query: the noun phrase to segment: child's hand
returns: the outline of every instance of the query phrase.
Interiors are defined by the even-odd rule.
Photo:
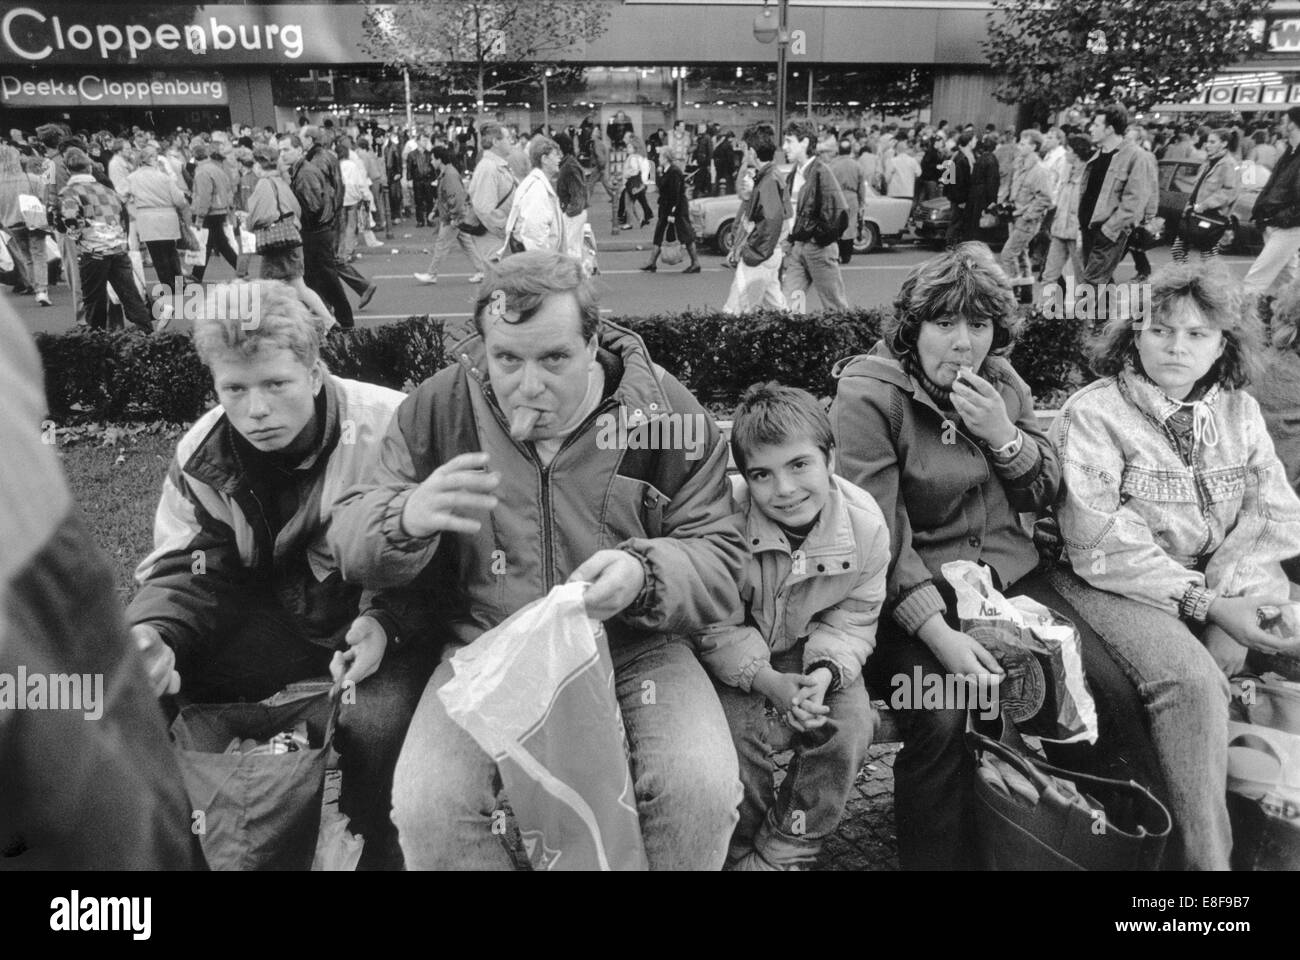
[[[804,688],[802,697],[793,702],[791,711],[785,720],[791,727],[802,732],[813,730],[825,724],[831,708],[824,705],[824,697],[833,679],[830,671],[824,668],[818,668],[804,678],[813,682]]]
[[[816,683],[811,677],[800,674],[778,672],[769,666],[764,668],[756,675],[751,688],[766,696],[782,715],[791,715],[797,701],[801,699],[805,691]]]

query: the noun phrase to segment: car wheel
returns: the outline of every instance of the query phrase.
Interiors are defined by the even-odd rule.
[[[730,219],[723,222],[720,226],[714,240],[714,245],[718,252],[726,255],[731,249],[734,237],[735,223],[735,219]]]
[[[879,249],[881,242],[879,230],[875,224],[868,222],[863,224],[862,231],[854,243],[854,252],[858,254],[867,254]]]

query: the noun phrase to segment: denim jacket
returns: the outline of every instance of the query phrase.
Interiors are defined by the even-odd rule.
[[[839,667],[841,686],[854,683],[875,644],[876,626],[886,593],[890,534],[883,515],[872,496],[845,479],[834,476],[827,504],[798,552],[793,553],[782,528],[753,505],[742,480],[736,498],[745,520],[749,552],[741,582],[744,613],[695,634],[694,641],[703,664],[720,682],[749,691],[755,675],[771,661],[771,655],[793,649],[806,638],[802,658],[803,667],[828,659]]]
[[[1066,403],[1050,431],[1062,462],[1065,490],[1057,512],[1068,558],[1077,574],[1094,587],[1143,601],[1175,615],[1189,587],[1205,588],[1227,596],[1269,594],[1286,598],[1288,589],[1280,562],[1300,552],[1300,499],[1288,485],[1256,400],[1243,391],[1211,388],[1194,407],[1194,441],[1188,464],[1180,455],[1168,421],[1183,405],[1167,397],[1156,385],[1129,366],[1117,377],[1104,378],[1079,390]]]

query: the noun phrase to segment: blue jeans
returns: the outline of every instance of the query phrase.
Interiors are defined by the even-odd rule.
[[[1200,640],[1182,621],[1150,605],[1091,587],[1064,566],[1050,572],[1050,583],[1093,629],[1138,690],[1145,706],[1166,789],[1167,803],[1182,840],[1188,869],[1228,870],[1232,839],[1226,803],[1228,686],[1225,676]]]
[[[802,734],[789,727],[762,694],[719,684],[715,685],[736,746],[744,791],[739,821],[731,841],[729,860],[736,860],[753,850],[772,866],[785,867],[809,864],[819,856],[825,839],[837,828],[856,777],[863,764],[871,741],[874,720],[865,686],[860,676],[851,685],[828,695],[823,702],[831,709],[826,725]],[[802,673],[802,642],[792,649],[772,656],[772,669],[788,673]],[[774,754],[793,748],[794,753],[779,791],[773,791]]]
[[[648,863],[652,870],[719,870],[723,864],[741,796],[737,760],[723,713],[709,679],[690,648],[675,639],[664,637],[613,651],[616,691],[631,751],[632,776]],[[408,869],[511,869],[512,861],[493,827],[492,817],[501,788],[500,774],[489,756],[448,715],[436,691],[455,674],[450,661],[436,668],[413,718],[397,766],[393,789],[394,818]]]

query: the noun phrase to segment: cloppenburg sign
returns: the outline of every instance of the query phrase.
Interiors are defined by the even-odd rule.
[[[219,77],[197,74],[158,76],[143,75],[126,77],[104,76],[89,74],[62,77],[0,74],[0,106],[11,107],[103,106],[211,106],[228,104],[228,93],[226,83]]]
[[[365,59],[358,45],[363,33],[357,7],[317,4],[239,5],[227,4],[85,5],[46,2],[27,4],[0,3],[0,64],[67,65],[89,67],[99,64],[179,65],[347,62]]]

